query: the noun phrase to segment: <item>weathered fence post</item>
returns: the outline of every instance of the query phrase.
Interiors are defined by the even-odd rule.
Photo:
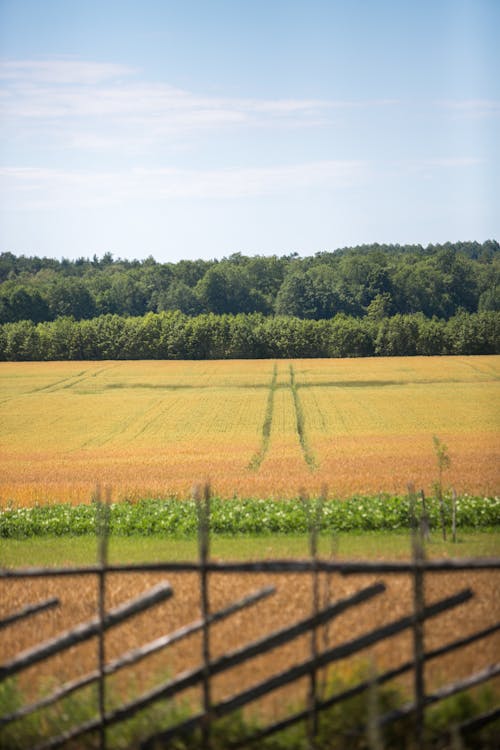
[[[105,725],[106,705],[105,678],[105,641],[106,589],[106,573],[108,558],[109,519],[110,489],[106,487],[105,494],[105,500],[103,504],[99,487],[97,487],[95,496],[96,506],[96,529],[97,533],[99,570],[98,577],[98,615],[99,621],[98,644],[98,668],[99,672],[98,691],[98,705],[100,721],[99,733],[101,750],[106,750],[106,729]]]
[[[374,664],[372,663],[371,668],[371,672],[368,689],[368,720],[366,725],[367,733],[367,740],[370,750],[383,750],[383,744],[381,728],[379,724],[380,707],[379,704],[379,688],[376,671]]]
[[[210,674],[210,646],[209,617],[210,613],[207,564],[209,556],[210,517],[210,486],[207,482],[203,488],[203,495],[199,487],[195,488],[194,496],[197,504],[198,526],[198,546],[200,566],[200,606],[203,623],[202,634],[202,646],[203,676],[202,687],[204,718],[202,725],[202,737],[203,747],[209,750],[211,743],[211,697]]]
[[[463,741],[461,735],[459,728],[455,725],[453,725],[450,730],[451,750],[465,750],[465,746]]]
[[[424,635],[424,621],[423,616],[425,608],[424,575],[422,565],[424,558],[424,553],[420,526],[416,522],[414,516],[411,523],[413,568],[413,604],[414,610],[413,637],[414,659],[414,678],[415,710],[414,715],[415,745],[418,750],[423,750],[424,744],[424,711],[425,693],[424,674],[425,658]],[[413,484],[408,484],[410,507],[414,513],[415,505],[415,490]]]
[[[324,575],[323,606],[327,606],[331,603],[332,599],[331,573],[327,571]],[[338,539],[334,530],[332,530],[329,537],[330,546],[329,555],[330,561],[336,556],[338,549]],[[323,650],[328,650],[330,643],[330,628],[331,622],[329,621],[322,627],[322,638]],[[322,676],[318,694],[321,700],[325,699],[327,688],[328,676],[327,669],[322,669]],[[321,502],[321,522],[323,527],[323,518],[324,504],[328,497],[328,489],[326,485],[323,485],[320,498]]]
[[[318,557],[318,534],[321,522],[323,499],[321,495],[313,504],[305,494],[301,491],[301,498],[305,506],[309,535],[309,552],[312,564],[312,616],[317,616],[320,609],[319,576],[317,567]],[[310,674],[308,701],[308,720],[307,725],[308,743],[310,750],[314,750],[316,744],[315,739],[318,729],[317,701],[318,697],[317,682],[317,669],[313,667]],[[318,635],[317,630],[314,626],[311,630],[310,648],[311,652],[311,660],[315,662],[318,655]]]
[[[452,539],[453,543],[456,543],[456,510],[457,498],[456,493],[454,489],[452,489]]]
[[[430,542],[430,523],[427,508],[425,494],[423,489],[421,489],[420,494],[422,505],[422,512],[420,520],[420,526],[421,530],[422,538],[424,542]]]

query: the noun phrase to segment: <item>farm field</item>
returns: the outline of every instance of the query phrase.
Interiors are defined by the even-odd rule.
[[[494,494],[500,487],[500,358],[493,356],[305,360],[36,362],[0,363],[0,502],[21,505],[55,501],[88,502],[96,483],[112,487],[114,500],[152,496],[189,496],[195,483],[210,480],[214,493],[222,497],[294,497],[301,488],[313,495],[326,485],[330,495],[342,497],[382,492],[405,493],[409,480],[429,491],[438,474],[432,436],[437,435],[447,445],[452,464],[443,481],[461,493]]]

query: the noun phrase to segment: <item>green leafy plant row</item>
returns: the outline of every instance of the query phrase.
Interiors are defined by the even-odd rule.
[[[224,535],[300,534],[308,531],[310,524],[307,504],[301,500],[220,499],[212,498],[210,526],[213,533]],[[137,502],[125,501],[110,504],[110,534],[115,535],[166,535],[174,537],[190,537],[195,535],[197,528],[196,504],[194,500],[163,499],[145,499]],[[321,503],[319,527],[323,531],[406,530],[411,525],[411,506],[408,497],[381,495],[376,497],[355,497],[345,500],[326,500]],[[40,536],[82,535],[95,532],[96,510],[94,503],[77,505],[64,504],[42,505],[26,508],[0,507],[0,538],[22,538]],[[500,498],[463,495],[456,499],[456,527],[481,529],[500,526]],[[445,497],[441,508],[438,498],[427,498],[426,509],[431,529],[440,529],[443,509],[445,522],[451,525],[451,499]],[[421,511],[417,501],[417,517]]]

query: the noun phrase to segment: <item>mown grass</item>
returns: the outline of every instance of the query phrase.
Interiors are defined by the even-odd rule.
[[[0,565],[6,567],[21,567],[27,565],[53,566],[93,564],[96,560],[96,537],[92,534],[79,536],[77,545],[72,536],[48,536],[19,539],[3,539],[0,549]],[[342,558],[391,559],[405,558],[411,555],[409,533],[372,531],[363,533],[341,532],[334,536],[325,534],[320,536],[318,543],[319,555],[329,557],[334,544],[335,555]],[[223,560],[250,560],[255,559],[308,557],[308,535],[272,535],[237,538],[215,535],[211,537],[211,556]],[[111,563],[144,562],[163,560],[180,561],[197,559],[197,543],[195,539],[160,538],[156,536],[135,535],[126,537],[111,536],[109,542],[109,559]],[[456,543],[445,541],[436,533],[426,545],[426,551],[429,557],[477,557],[498,555],[500,548],[500,530],[479,531],[475,530],[464,530],[459,535]]]

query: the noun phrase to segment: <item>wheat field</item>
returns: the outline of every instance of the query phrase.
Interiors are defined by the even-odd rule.
[[[57,501],[88,502],[97,483],[112,487],[115,499],[149,496],[189,496],[194,484],[209,480],[215,493],[224,497],[292,497],[302,490],[314,494],[327,487],[330,495],[345,497],[356,493],[405,492],[409,481],[429,491],[438,474],[432,437],[436,434],[447,447],[452,463],[443,480],[460,492],[492,494],[499,491],[500,358],[493,356],[297,360],[52,362],[0,363],[0,503],[19,505]]]

